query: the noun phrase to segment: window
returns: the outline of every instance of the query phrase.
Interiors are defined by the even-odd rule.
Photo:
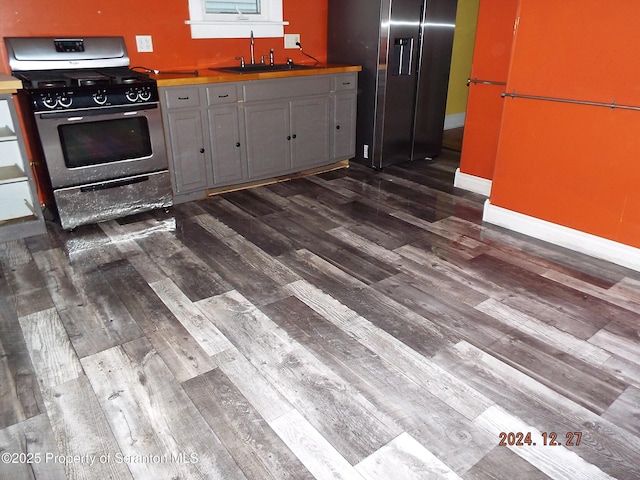
[[[282,8],[282,0],[238,0],[234,1],[216,0],[189,0],[190,19],[186,22],[191,25],[192,38],[248,38],[253,30],[255,37],[282,37],[284,33],[283,26],[289,23],[283,21]]]
[[[230,2],[218,0],[205,0],[205,14],[260,14],[260,0],[239,0],[234,2]]]

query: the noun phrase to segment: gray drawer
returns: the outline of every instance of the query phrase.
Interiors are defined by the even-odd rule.
[[[165,103],[167,108],[172,109],[190,107],[200,107],[200,93],[198,87],[174,87],[165,89],[164,92]]]
[[[341,74],[334,76],[334,91],[352,90],[357,88],[357,72],[349,72],[351,73]]]
[[[208,105],[212,105],[230,103],[234,103],[238,101],[238,84],[234,83],[223,83],[218,85],[208,86],[206,90],[207,90]]]
[[[243,84],[243,97],[246,102],[287,98],[315,95],[321,95],[330,93],[332,85],[332,75],[318,75],[312,76],[267,80],[261,80]]]

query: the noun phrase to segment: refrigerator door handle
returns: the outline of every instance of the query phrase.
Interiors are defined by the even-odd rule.
[[[413,58],[414,52],[414,37],[407,37],[405,38],[398,38],[394,39],[393,55],[393,75],[399,76],[402,75],[411,75],[412,73]]]

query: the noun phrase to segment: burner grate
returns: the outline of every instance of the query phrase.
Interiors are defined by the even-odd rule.
[[[149,76],[145,73],[137,72],[125,67],[116,67],[97,70],[85,70],[81,69],[73,70],[21,71],[13,74],[22,81],[25,88],[29,89],[54,88],[62,88],[80,86],[91,86],[114,85],[130,84],[150,82]]]

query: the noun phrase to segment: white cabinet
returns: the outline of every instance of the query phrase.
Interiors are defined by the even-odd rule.
[[[45,233],[45,225],[35,189],[19,122],[17,117],[12,94],[0,94],[0,241],[7,241],[34,235]]]

